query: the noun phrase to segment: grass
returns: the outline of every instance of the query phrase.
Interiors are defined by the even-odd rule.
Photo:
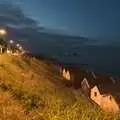
[[[26,56],[27,57],[19,57],[3,55],[1,56],[0,57],[0,120],[118,120],[120,119],[119,115],[116,115],[102,112],[101,110],[92,106],[83,98],[80,96],[76,97],[74,93],[72,88],[68,88],[62,85],[60,81],[60,77],[57,71],[58,71],[56,67],[49,62],[41,60],[37,60],[37,59]]]

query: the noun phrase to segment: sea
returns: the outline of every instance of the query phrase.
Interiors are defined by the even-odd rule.
[[[38,52],[36,53],[39,54],[44,55],[50,58],[56,59],[58,61],[62,63],[70,64],[74,64],[79,65],[79,66],[90,70],[98,73],[109,75],[116,76],[120,77],[120,46],[86,46],[75,46],[69,47],[69,45],[65,47],[56,47],[58,48],[52,47],[48,48],[45,50],[41,50]]]

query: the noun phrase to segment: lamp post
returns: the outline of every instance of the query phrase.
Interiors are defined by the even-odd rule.
[[[13,51],[14,46],[13,48],[14,41],[12,40],[11,40],[8,42],[10,43],[9,46],[9,50],[12,54]]]
[[[5,29],[0,29],[0,36],[2,40],[1,43],[3,42],[4,41],[4,37],[7,33]],[[0,46],[0,52],[2,55],[3,51],[3,48],[2,43]]]

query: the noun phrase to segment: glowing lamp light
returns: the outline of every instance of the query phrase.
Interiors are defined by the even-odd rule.
[[[15,42],[12,40],[10,40],[10,44],[13,44]]]
[[[22,50],[22,46],[20,46],[19,49]]]
[[[16,44],[17,47],[20,47],[20,44]]]
[[[5,35],[7,33],[4,29],[0,29],[0,35]]]

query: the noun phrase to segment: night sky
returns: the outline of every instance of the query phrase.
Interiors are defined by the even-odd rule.
[[[63,62],[69,63],[82,64],[88,65],[88,68],[92,69],[96,71],[102,71],[110,73],[120,74],[120,59],[119,55],[120,51],[120,0],[0,0],[0,28],[7,29],[7,40],[11,39],[19,43],[24,46],[25,50],[29,51],[29,52],[41,55],[46,55],[44,56],[55,58]]]
[[[37,25],[45,28],[52,31],[56,31],[59,33],[64,33],[64,34],[80,36],[92,38],[97,39],[102,41],[103,40],[109,41],[110,40],[119,40],[120,38],[120,1],[118,0],[1,0],[0,3],[4,4],[8,3],[10,4],[11,3],[15,5],[20,8],[22,13],[25,17],[29,17],[29,21],[31,19],[38,23],[37,24]]]

